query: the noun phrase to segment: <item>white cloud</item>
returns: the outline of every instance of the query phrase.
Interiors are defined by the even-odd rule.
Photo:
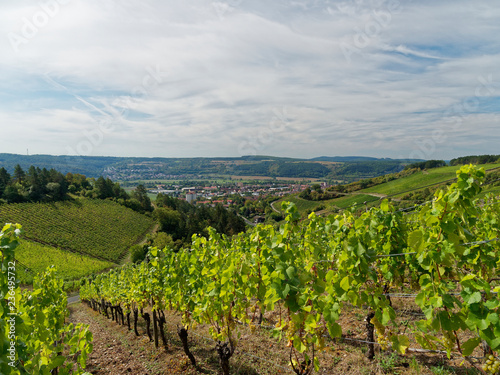
[[[94,0],[82,1],[45,0],[28,6],[11,2],[0,5],[0,47],[4,52],[0,57],[0,127],[19,129],[1,151],[25,153],[26,146],[41,153],[65,154],[85,144],[91,155],[178,156],[237,156],[245,152],[302,157],[361,154],[385,157],[407,157],[421,152],[427,158],[457,156],[461,148],[466,153],[496,153],[491,139],[496,139],[498,119],[500,78],[495,75],[500,62],[500,44],[497,37],[500,27],[500,12],[487,1],[425,1],[365,0],[339,1],[317,0],[267,2],[234,0],[214,2],[203,0],[184,2]],[[459,117],[462,128],[451,133],[446,126]],[[446,131],[446,145],[434,140],[436,130]],[[99,127],[103,123],[114,124],[112,131],[102,132]],[[434,151],[422,150],[425,142],[434,142]],[[484,132],[474,121],[489,125]],[[477,92],[482,102],[473,107]],[[491,100],[487,111],[482,107],[485,100]],[[467,134],[472,142],[465,146]]]

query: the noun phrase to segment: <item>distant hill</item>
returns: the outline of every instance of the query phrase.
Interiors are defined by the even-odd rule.
[[[18,163],[26,171],[32,164],[36,167],[49,169],[53,168],[65,174],[69,172],[78,173],[95,178],[103,176],[116,180],[153,180],[175,178],[179,179],[198,178],[211,178],[215,176],[263,176],[267,177],[308,178],[351,180],[368,177],[373,177],[402,170],[408,164],[417,160],[410,160],[381,159],[357,156],[347,157],[323,157],[308,159],[277,157],[261,155],[253,156],[209,158],[163,158],[76,156],[28,155],[4,154],[0,154],[0,168],[5,167],[11,174]]]
[[[83,174],[89,177],[97,177],[101,176],[104,170],[109,166],[119,162],[123,159],[119,157],[69,156],[37,155],[23,155],[0,153],[0,168],[4,166],[10,174],[14,171],[14,167],[18,164],[25,170],[28,170],[31,165],[37,167],[50,169],[53,168],[64,174],[70,172]]]
[[[353,162],[376,161],[399,161],[407,163],[411,163],[419,161],[424,161],[420,159],[399,159],[383,158],[379,158],[359,156],[335,156],[333,157],[323,156],[320,157],[313,158],[309,160],[316,161],[341,162]]]

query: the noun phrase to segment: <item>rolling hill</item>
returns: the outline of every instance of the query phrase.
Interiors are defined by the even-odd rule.
[[[417,193],[425,191],[425,195],[432,194],[432,191],[453,182],[456,176],[456,172],[461,166],[448,166],[420,171],[404,177],[393,179],[387,179],[387,181],[367,188],[348,193],[341,197],[333,199],[320,201],[312,201],[300,198],[297,193],[284,197],[274,204],[275,209],[280,207],[280,201],[290,201],[295,203],[300,212],[304,214],[313,211],[321,211],[327,213],[356,206],[369,207],[377,204],[384,198],[390,198],[395,201],[407,206],[421,202],[419,200],[423,195]],[[500,181],[494,181],[497,174],[500,176],[500,164],[483,164],[478,167],[484,167],[488,175],[493,176],[490,184],[487,180],[483,187],[482,195],[489,193],[500,194]]]
[[[39,271],[49,265],[54,264],[58,267],[60,275],[66,279],[73,279],[114,266],[125,256],[132,245],[141,241],[154,225],[154,220],[150,217],[143,215],[109,200],[96,200],[85,198],[71,200],[52,203],[29,203],[7,204],[0,205],[0,223],[20,223],[23,227],[23,241],[16,256],[21,263],[21,280],[30,280],[27,270]]]

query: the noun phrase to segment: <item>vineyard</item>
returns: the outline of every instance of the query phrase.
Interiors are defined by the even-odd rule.
[[[25,238],[51,246],[84,254],[106,261],[117,262],[134,242],[138,241],[153,225],[153,219],[135,212],[111,201],[86,199],[74,199],[76,200],[52,203],[24,203],[0,205],[0,222],[7,223],[19,223],[23,226]]]
[[[98,260],[88,256],[65,251],[37,243],[25,240],[16,248],[15,257],[19,265],[17,269],[17,276],[22,284],[32,284],[35,275],[43,273],[49,266],[55,266],[58,276],[65,280],[74,280],[90,274],[105,270],[114,266],[114,264],[109,262]]]
[[[280,227],[258,226],[230,239],[211,231],[209,239],[194,236],[190,249],[177,252],[151,248],[148,262],[99,275],[80,289],[80,297],[94,309],[133,329],[136,334],[139,314],[144,318],[150,340],[168,347],[165,330],[165,309],[181,313],[183,326],[177,331],[189,361],[196,367],[197,362],[188,345],[188,333],[197,325],[206,325],[215,343],[221,369],[225,375],[230,374],[230,359],[236,351],[242,329],[270,328],[276,337],[282,339],[289,351],[290,365],[295,374],[304,375],[322,371],[319,358],[332,344],[348,338],[344,315],[347,310],[363,311],[367,357],[373,358],[376,350],[389,350],[401,354],[414,351],[445,353],[448,357],[457,356],[483,374],[496,374],[498,370],[496,355],[500,349],[500,286],[498,272],[500,265],[500,218],[497,198],[489,195],[479,200],[475,198],[481,191],[484,170],[467,165],[456,172],[457,182],[436,193],[433,200],[410,210],[396,210],[386,199],[380,206],[356,216],[349,212],[325,218],[312,214],[303,222],[294,204],[282,203],[288,217]],[[401,306],[414,306],[417,319],[401,319]]]
[[[63,281],[56,277],[54,268],[50,268],[45,272],[34,278],[32,290],[21,290],[16,275],[18,265],[15,259],[15,249],[19,242],[19,237],[21,233],[20,226],[8,224],[2,230],[0,234],[0,255],[2,272],[0,274],[0,373],[6,375],[34,374],[32,375],[53,374],[64,375],[68,374],[85,375],[86,360],[88,355],[92,350],[92,334],[85,325],[66,324],[65,320],[68,315],[67,300],[66,294],[62,292]]]

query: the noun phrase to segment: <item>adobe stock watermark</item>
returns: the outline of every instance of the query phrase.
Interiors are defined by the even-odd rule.
[[[367,48],[372,42],[382,34],[383,30],[387,28],[391,23],[394,15],[401,12],[401,4],[399,0],[391,0],[387,1],[383,1],[378,9],[373,9],[371,13],[370,18],[365,24],[363,28],[355,27],[351,43],[341,42],[340,47],[344,56],[348,63],[351,63],[353,54],[363,55],[363,49]]]
[[[240,156],[244,156],[248,155],[255,156],[269,144],[274,140],[276,134],[285,131],[286,125],[290,122],[286,107],[283,107],[281,111],[277,109],[273,109],[274,115],[272,119],[269,123],[269,126],[259,131],[257,135],[248,136],[246,140],[240,143],[238,150]]]
[[[139,100],[146,99],[154,89],[163,83],[167,74],[161,71],[160,66],[147,66],[145,69],[146,73],[143,78],[140,85],[133,88],[128,96],[115,97],[110,104],[106,106],[106,110],[102,110],[91,104],[77,95],[73,94],[78,100],[82,102],[93,111],[99,112],[105,118],[95,118],[97,126],[82,132],[82,139],[73,147],[69,145],[65,147],[68,155],[87,156],[91,155],[96,147],[98,147],[104,142],[106,135],[110,134],[116,130],[117,124],[125,120],[128,116],[130,111],[136,108]],[[47,80],[53,85],[58,88],[62,88],[69,92],[67,88],[46,75]]]
[[[13,262],[8,262],[7,269],[7,277],[8,291],[5,298],[8,304],[7,316],[6,320],[8,329],[7,330],[7,334],[8,344],[7,351],[8,355],[7,357],[9,366],[13,368],[16,367],[16,318],[17,314],[16,297],[16,261],[11,261]]]
[[[27,44],[39,34],[40,30],[47,26],[51,19],[55,18],[60,13],[61,7],[70,3],[74,0],[44,0],[38,2],[38,9],[30,18],[24,17],[22,19],[22,25],[19,32],[9,32],[7,35],[12,48],[17,54],[21,46]]]
[[[443,120],[450,123],[447,126],[450,131],[456,131],[460,129],[463,124],[465,117],[476,112],[479,108],[481,97],[492,97],[496,92],[495,85],[493,81],[493,75],[491,73],[486,77],[481,75],[477,77],[478,84],[475,89],[474,96],[467,97],[459,103],[454,105],[443,114]],[[431,137],[424,140],[416,140],[415,144],[417,148],[412,151],[410,155],[410,159],[430,159],[437,149],[437,146],[447,141],[448,136],[444,129],[437,129],[432,132]]]
[[[217,15],[221,21],[223,21],[227,15],[228,15],[236,10],[244,1],[245,0],[228,0],[230,1],[220,2],[213,2],[212,5]]]

